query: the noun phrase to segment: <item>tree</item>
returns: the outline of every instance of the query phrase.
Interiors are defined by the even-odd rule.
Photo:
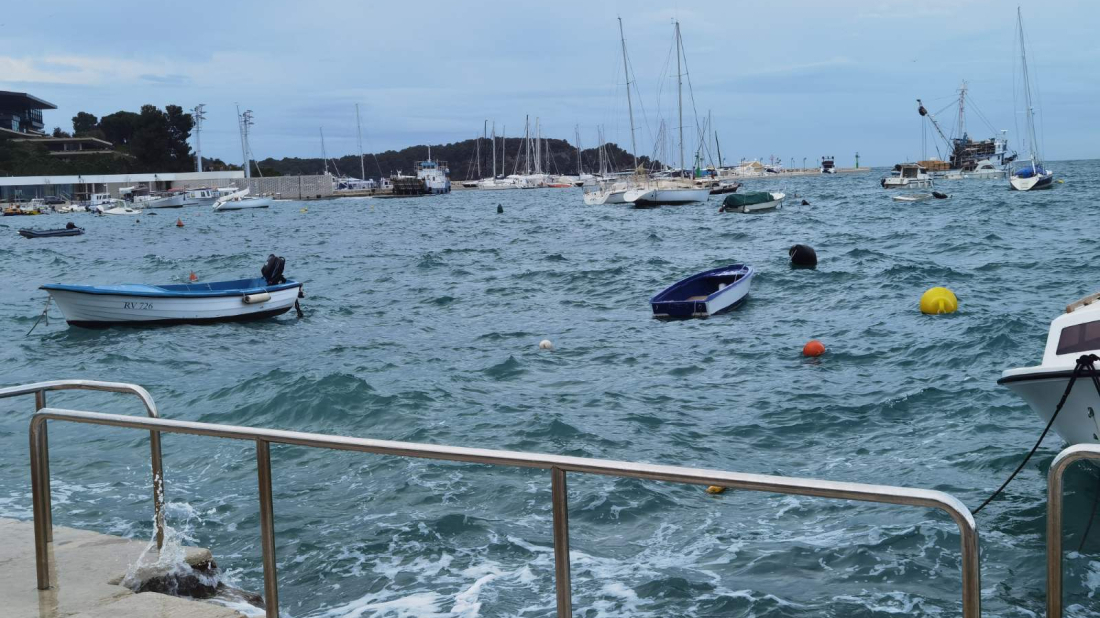
[[[165,109],[167,122],[167,129],[169,141],[168,152],[173,161],[174,166],[178,171],[189,168],[193,159],[188,141],[195,122],[191,114],[184,112],[181,106],[174,105],[167,105]]]
[[[71,135],[63,130],[59,127],[55,127],[52,132],[52,136],[56,138],[71,137]]]
[[[99,121],[95,115],[81,111],[77,115],[72,118],[73,126],[73,135],[78,137],[89,136],[93,130],[97,129]]]
[[[140,116],[132,112],[120,111],[101,118],[98,125],[99,130],[103,133],[105,139],[118,146],[128,147],[135,133]]]

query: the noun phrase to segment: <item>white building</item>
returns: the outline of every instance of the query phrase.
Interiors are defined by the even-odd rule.
[[[214,172],[158,173],[94,175],[0,177],[0,202],[15,202],[50,196],[57,196],[76,201],[88,200],[91,194],[108,193],[113,197],[119,197],[119,188],[126,187],[146,188],[152,191],[206,187],[244,186],[244,171],[219,171]]]

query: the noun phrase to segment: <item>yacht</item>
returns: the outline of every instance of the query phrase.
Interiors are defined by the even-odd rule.
[[[1031,87],[1028,71],[1022,20],[1022,14],[1018,6],[1018,31],[1021,56],[1024,99],[1026,107],[1027,145],[1029,149],[1030,157],[1024,166],[1014,169],[1009,179],[1011,188],[1020,191],[1026,191],[1053,188],[1054,174],[1045,168],[1038,147],[1035,128]]]
[[[912,163],[897,164],[890,176],[882,179],[880,183],[882,187],[887,189],[898,188],[931,188],[933,185],[933,181],[926,168],[918,164]]]

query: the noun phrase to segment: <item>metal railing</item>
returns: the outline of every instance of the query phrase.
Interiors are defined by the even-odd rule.
[[[88,380],[73,379],[41,382],[5,388],[0,388],[0,399],[30,394],[34,394],[36,411],[46,407],[46,391],[84,390],[133,394],[139,398],[144,406],[149,417],[158,419],[159,415],[158,409],[150,393],[142,387],[134,384]],[[163,471],[160,436],[158,431],[154,430],[150,432],[151,459],[153,482],[153,494],[157,547],[162,549],[164,538]],[[38,489],[41,493],[45,502],[44,516],[48,533],[48,540],[52,542],[52,513],[49,487],[50,477],[48,458],[44,452],[39,454],[43,463],[42,473],[39,479],[42,484]],[[49,442],[44,426],[41,443],[44,449]]]
[[[37,579],[38,589],[50,588],[48,547],[48,483],[43,482],[44,471],[48,465],[47,421],[52,420],[148,430],[153,437],[162,432],[255,441],[256,451],[265,606],[268,618],[278,618],[278,596],[273,519],[271,465],[269,448],[272,443],[389,455],[526,468],[540,468],[550,470],[557,617],[572,617],[566,472],[570,472],[703,485],[716,485],[734,489],[943,509],[954,521],[960,530],[962,561],[962,605],[964,618],[980,618],[980,573],[977,526],[968,508],[951,495],[939,491],[857,483],[838,482],[564,456],[389,441],[320,434],[130,416],[48,408],[43,408],[35,414],[30,423],[30,449]]]
[[[1060,452],[1051,463],[1048,473],[1047,555],[1047,618],[1061,618],[1063,609],[1063,568],[1062,533],[1063,493],[1063,477],[1065,472],[1073,463],[1083,460],[1100,460],[1100,444],[1078,444],[1067,448]]]

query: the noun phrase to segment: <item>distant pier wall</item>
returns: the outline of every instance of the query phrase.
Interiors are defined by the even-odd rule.
[[[261,177],[227,179],[214,183],[188,182],[174,183],[173,188],[190,189],[213,185],[219,187],[234,186],[242,189],[248,186],[251,194],[275,194],[284,199],[319,199],[333,196],[333,184],[331,176],[319,175],[309,175],[305,176],[295,176]]]

